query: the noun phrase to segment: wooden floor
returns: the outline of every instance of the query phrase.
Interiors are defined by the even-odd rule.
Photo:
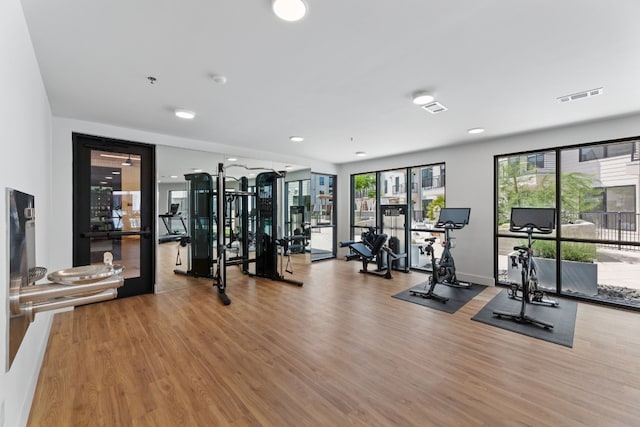
[[[223,307],[210,285],[191,286],[166,292],[91,305],[56,315],[32,408],[29,426],[450,426],[625,426],[640,425],[640,314],[579,302],[573,348],[560,346],[469,320],[501,289],[488,288],[453,315],[390,297],[425,278],[421,273],[395,274],[393,281],[357,273],[359,264],[338,260],[297,267],[296,276],[304,281],[303,287],[244,277],[235,271],[229,275],[228,293],[233,304]]]

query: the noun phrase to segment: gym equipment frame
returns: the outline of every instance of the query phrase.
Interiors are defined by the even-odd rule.
[[[448,299],[434,292],[435,287],[438,283],[452,287],[461,288],[471,288],[470,284],[457,281],[455,264],[451,250],[453,248],[452,239],[450,235],[451,230],[459,230],[465,227],[469,222],[470,208],[441,208],[439,218],[435,225],[436,228],[443,228],[445,233],[444,246],[443,252],[439,260],[435,259],[433,244],[435,243],[436,237],[431,237],[424,240],[428,243],[424,250],[431,258],[432,269],[431,274],[423,289],[419,289],[415,288],[410,290],[410,294],[428,298],[432,298],[445,303]],[[424,251],[421,246],[419,251]]]
[[[530,323],[548,329],[552,329],[555,324],[534,318],[526,314],[526,307],[531,301],[532,292],[529,290],[533,283],[537,287],[537,277],[532,247],[532,235],[534,232],[542,234],[551,234],[555,228],[555,219],[556,217],[555,208],[512,208],[510,224],[510,231],[515,232],[526,232],[528,237],[528,242],[527,246],[516,246],[513,248],[519,252],[519,256],[510,258],[516,267],[519,262],[521,269],[522,290],[520,313],[512,313],[501,311],[494,311],[493,314],[499,318],[505,317],[521,323]]]
[[[392,279],[391,269],[393,261],[406,257],[406,254],[395,254],[389,247],[385,245],[388,237],[386,233],[377,234],[376,227],[370,226],[368,230],[362,234],[362,240],[358,242],[354,241],[344,241],[340,242],[340,247],[349,247],[355,254],[349,254],[346,258],[347,261],[358,259],[362,261],[363,267],[359,272],[374,275],[388,279]],[[377,269],[372,271],[367,268],[370,263],[377,263]]]
[[[283,212],[280,194],[283,194],[285,172],[273,172],[261,172],[256,178],[257,225],[256,230],[256,269],[255,276],[300,286],[304,285],[301,281],[285,278],[282,272],[293,273],[290,267],[290,253],[289,246],[292,240],[289,236],[283,236],[284,218],[281,214]],[[284,256],[288,258],[287,267],[283,269]],[[280,257],[280,268],[278,268],[278,257]]]

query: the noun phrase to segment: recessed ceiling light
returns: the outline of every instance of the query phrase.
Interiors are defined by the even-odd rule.
[[[187,110],[181,109],[176,109],[175,111],[175,115],[180,118],[185,119],[193,119],[195,116],[195,112]]]
[[[237,158],[233,157],[228,157],[227,160],[231,162],[234,162],[238,160]]]
[[[105,179],[111,180],[114,178],[111,176],[105,176]]]
[[[300,20],[305,16],[307,11],[307,7],[306,3],[302,0],[273,0],[272,6],[273,10],[277,17],[283,20],[291,22]]]
[[[255,176],[255,173],[250,173],[247,175],[251,177]]]
[[[174,179],[178,178],[178,176],[176,175],[171,175],[170,177]]]
[[[483,128],[473,128],[466,131],[470,134],[477,134],[482,133],[486,130]]]
[[[293,142],[300,142],[304,141],[304,138],[300,136],[290,136],[289,140],[290,139]]]
[[[359,157],[363,157],[366,156],[366,153],[362,151],[359,151],[354,154]]]
[[[198,173],[202,172],[202,169],[194,168],[191,169],[191,170],[196,173]]]
[[[412,100],[414,104],[419,105],[424,105],[434,101],[434,96],[426,92],[418,92],[413,94],[413,98]]]
[[[119,171],[112,171],[112,174],[115,175],[119,175],[122,173]]]
[[[104,185],[108,183],[105,181],[102,181],[99,183]]]
[[[211,78],[215,83],[223,85],[226,84],[227,80],[227,77],[223,75],[214,74],[210,76],[212,77]]]

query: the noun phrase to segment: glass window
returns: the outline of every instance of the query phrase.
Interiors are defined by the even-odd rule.
[[[634,142],[626,142],[622,143],[616,143],[580,148],[580,162],[620,156],[628,156],[632,154],[634,149]]]
[[[544,168],[544,154],[540,153],[536,153],[538,154],[532,154],[527,156],[527,168],[528,170],[532,170],[540,168]]]
[[[385,171],[379,173],[380,180],[383,184],[380,194],[380,204],[394,204],[394,205],[407,203],[407,194],[406,187],[407,173],[406,169],[397,169],[399,170]]]
[[[636,196],[636,185],[630,185],[628,186],[610,187],[606,189],[606,208],[607,212],[634,212],[636,204],[635,196]]]
[[[411,204],[410,257],[410,267],[416,269],[431,269],[430,260],[424,250],[426,237],[436,237],[439,243],[444,236],[432,229],[438,218],[438,209],[445,206],[445,190],[444,186],[445,164],[434,165],[415,167],[411,169],[412,185]],[[442,248],[441,244],[435,244],[436,251],[435,256],[437,257],[441,254]]]
[[[614,142],[574,148],[559,148],[545,153],[526,153],[527,164],[536,164],[536,171],[523,173],[515,159],[524,155],[508,155],[496,157],[497,196],[496,202],[497,224],[497,275],[499,282],[508,283],[513,279],[508,260],[512,247],[517,241],[508,230],[509,211],[512,206],[553,207],[559,191],[559,201],[556,233],[535,240],[533,247],[537,261],[539,283],[545,290],[623,305],[640,307],[640,285],[635,278],[640,264],[640,240],[638,236],[638,200],[640,164],[630,160],[637,141]],[[556,156],[560,156],[560,175],[553,167]],[[556,247],[560,247],[560,257],[556,255]]]

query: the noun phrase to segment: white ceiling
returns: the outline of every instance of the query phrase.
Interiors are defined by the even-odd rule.
[[[372,158],[580,122],[640,111],[640,34],[637,23],[640,12],[639,0],[482,0],[308,0],[309,14],[301,21],[289,24],[273,16],[270,0],[21,0],[54,115],[152,131],[236,147],[295,155],[303,166],[305,157],[335,163],[360,160],[354,152],[364,151]],[[410,103],[412,92],[429,89],[448,110],[435,116]],[[603,86],[603,95],[562,104],[557,97]],[[177,120],[171,112],[180,106],[198,113],[194,121]],[[226,85],[215,84],[210,75],[223,74],[228,80]],[[466,131],[476,126],[488,129],[483,135],[469,135]],[[291,134],[306,137],[302,144],[288,141]],[[146,76],[158,78],[152,86]]]

